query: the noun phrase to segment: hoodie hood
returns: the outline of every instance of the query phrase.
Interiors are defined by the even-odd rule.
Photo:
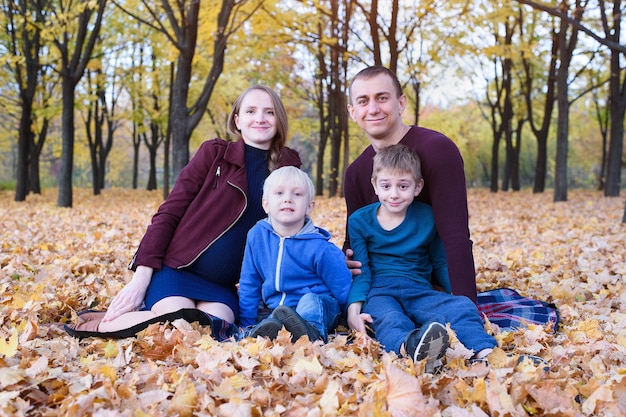
[[[297,234],[287,237],[290,238],[298,238],[308,239],[321,238],[325,240],[330,240],[331,236],[329,232],[321,227],[315,226],[312,220],[309,216],[306,216],[304,225]],[[273,231],[273,228],[271,224],[271,216],[268,217],[260,221],[259,223]]]

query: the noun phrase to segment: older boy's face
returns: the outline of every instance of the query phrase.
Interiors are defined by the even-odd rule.
[[[350,94],[351,104],[347,106],[350,115],[369,137],[370,141],[384,140],[401,125],[403,124],[401,116],[406,106],[406,99],[404,95],[398,97],[393,81],[388,75],[379,74],[368,79],[356,79],[351,86]]]
[[[416,182],[411,173],[405,172],[396,172],[388,170],[382,170],[377,173],[376,177],[372,179],[372,184],[383,209],[391,213],[404,213],[419,194],[423,186],[423,180]]]
[[[314,203],[310,201],[308,193],[306,189],[294,183],[279,184],[271,188],[263,200],[263,207],[265,211],[272,219],[272,224],[279,224],[285,227],[300,225],[300,228],[304,223],[304,219],[306,215],[310,215]]]

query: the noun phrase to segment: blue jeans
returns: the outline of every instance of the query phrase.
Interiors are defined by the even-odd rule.
[[[467,348],[477,352],[483,349],[496,347],[497,343],[495,339],[485,331],[483,322],[476,306],[470,299],[464,296],[457,296],[435,290],[419,284],[412,279],[400,277],[373,277],[372,284],[363,308],[363,313],[369,313],[373,318],[372,326],[378,340],[383,345],[387,351],[394,351],[400,354],[400,348],[409,332],[428,322],[435,321],[444,325],[448,322],[455,332],[460,342]]]
[[[328,333],[336,327],[341,312],[338,301],[333,297],[329,295],[324,295],[313,293],[307,293],[301,297],[295,310],[300,316],[308,322],[316,327],[324,339],[327,343]]]

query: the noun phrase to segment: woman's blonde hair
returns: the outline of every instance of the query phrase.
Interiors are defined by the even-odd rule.
[[[238,140],[242,140],[241,132],[237,127],[235,121],[235,116],[238,115],[241,108],[241,104],[245,96],[250,92],[254,90],[262,91],[268,94],[271,99],[274,111],[276,122],[276,134],[270,146],[268,166],[270,173],[278,166],[278,162],[286,145],[288,130],[288,120],[286,111],[281,99],[274,90],[266,86],[257,84],[250,87],[243,92],[234,102],[230,113],[228,117],[227,126],[227,132]]]

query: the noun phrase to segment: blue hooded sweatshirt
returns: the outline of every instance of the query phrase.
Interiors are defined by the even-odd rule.
[[[352,275],[346,264],[344,254],[334,243],[330,242],[330,233],[324,229],[315,226],[308,216],[303,227],[295,236],[282,237],[274,231],[268,218],[259,221],[248,233],[241,273],[239,293],[240,313],[240,325],[244,327],[255,324],[261,299],[271,310],[280,305],[285,305],[295,309],[301,297],[308,292],[333,296],[344,310],[352,279]]]

